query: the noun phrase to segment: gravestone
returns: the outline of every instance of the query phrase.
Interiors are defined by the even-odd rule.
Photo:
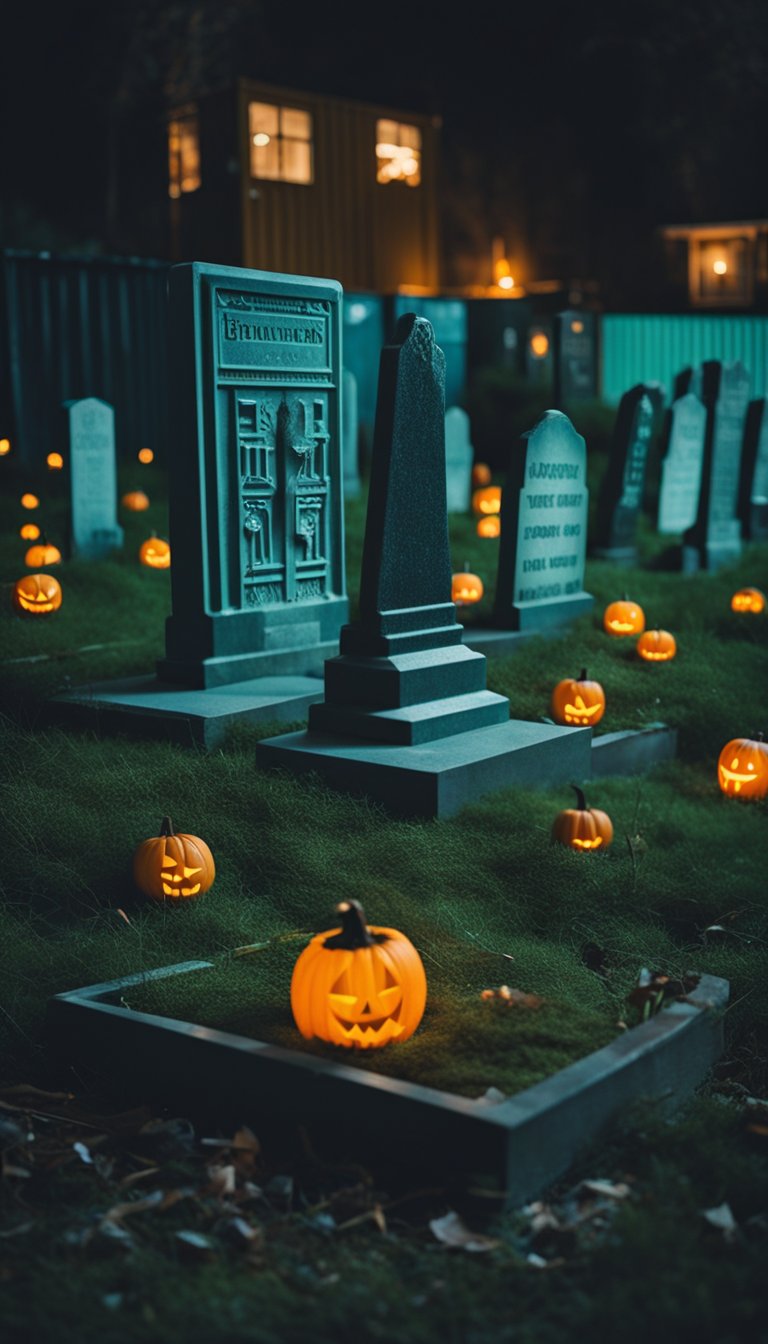
[[[345,368],[343,372],[342,387],[342,424],[344,497],[347,499],[358,498],[361,488],[358,457],[359,433],[357,381],[353,373]]]
[[[473,448],[471,443],[469,417],[461,407],[451,406],[445,412],[446,490],[448,512],[467,512],[470,506],[471,490],[471,474],[473,458]]]
[[[597,374],[595,316],[591,312],[568,310],[555,315],[553,334],[554,386],[555,405],[563,410],[574,402],[592,399],[597,396]]]
[[[661,534],[680,534],[693,524],[697,513],[706,430],[707,410],[695,394],[688,392],[676,399],[666,414],[664,428],[657,528]]]
[[[71,499],[71,548],[73,554],[94,558],[102,556],[123,544],[123,530],[117,523],[117,486],[114,417],[114,408],[99,398],[92,397],[64,402],[66,422]]]
[[[745,427],[739,494],[739,514],[744,540],[756,541],[768,539],[768,398],[759,398],[749,403]]]
[[[741,363],[723,364],[718,361],[706,361],[703,366],[703,398],[707,411],[707,428],[696,519],[683,537],[683,571],[690,574],[702,568],[715,569],[738,558],[741,551],[741,526],[738,514],[738,496],[744,428],[749,399],[750,375]]]
[[[444,361],[428,320],[409,313],[399,320],[394,342],[382,351],[369,499],[361,575],[359,621],[342,629],[340,656],[325,663],[325,702],[311,706],[308,732],[289,734],[257,743],[257,759],[265,765],[318,774],[331,786],[374,798],[400,815],[447,816],[481,794],[512,783],[581,777],[590,770],[590,731],[509,721],[509,700],[485,690],[486,657],[463,646],[451,593],[451,569],[446,510],[444,422]]]
[[[633,564],[637,562],[636,529],[638,516],[642,506],[646,469],[655,416],[653,399],[645,385],[639,384],[622,395],[611,441],[608,466],[602,482],[597,509],[594,555],[621,564]]]
[[[676,401],[690,393],[701,399],[702,395],[702,372],[701,365],[694,366],[687,366],[676,375],[673,381],[672,400]]]
[[[586,445],[565,414],[550,409],[532,430],[523,435],[513,452],[502,496],[500,549],[495,612],[495,624],[522,632],[564,623],[589,610],[595,599],[583,590],[588,510],[588,492],[586,484]]]

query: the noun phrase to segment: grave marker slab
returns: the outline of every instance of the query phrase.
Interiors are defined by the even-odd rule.
[[[639,384],[622,395],[611,441],[608,465],[599,494],[596,524],[596,538],[593,555],[622,564],[633,564],[637,562],[636,529],[638,516],[642,506],[646,469],[655,416],[653,399],[645,385]]]
[[[683,571],[689,573],[702,568],[715,569],[737,558],[741,551],[741,526],[738,514],[738,495],[744,427],[749,399],[750,375],[741,363],[722,364],[718,361],[707,361],[703,366],[703,397],[707,410],[707,426],[696,522],[685,532],[683,550]]]
[[[361,485],[359,470],[359,430],[357,380],[352,372],[345,368],[342,377],[342,424],[344,499],[358,498]]]
[[[471,473],[474,454],[470,436],[470,426],[468,414],[461,407],[453,406],[447,409],[445,413],[446,491],[448,512],[468,512],[470,506],[471,490]]]
[[[739,494],[739,514],[742,526],[742,535],[746,541],[768,540],[768,398],[759,398],[749,403],[745,427]]]
[[[595,317],[593,313],[580,310],[567,310],[555,315],[553,335],[554,383],[555,404],[562,409],[574,402],[592,399],[597,396],[597,375]]]
[[[93,558],[102,556],[123,545],[124,532],[117,522],[117,482],[115,448],[114,408],[99,398],[92,397],[65,402],[71,498],[71,553]]]
[[[588,509],[585,442],[562,412],[549,410],[532,430],[523,435],[513,452],[502,497],[501,528],[495,619],[497,625],[516,630],[531,630],[563,623],[589,610],[595,599],[583,590]]]
[[[689,391],[676,399],[666,414],[663,436],[663,451],[657,527],[661,534],[680,534],[693,524],[697,510],[706,432],[707,411],[699,398]]]

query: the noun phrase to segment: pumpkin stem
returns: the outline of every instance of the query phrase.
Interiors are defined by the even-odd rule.
[[[571,784],[571,787],[575,790],[577,801],[577,809],[581,811],[587,810],[586,800],[584,792],[579,785]]]
[[[161,822],[160,831],[160,837],[169,837],[175,834],[172,824],[171,818],[167,816],[164,816]]]
[[[577,680],[580,681],[586,681],[588,678],[587,669],[583,667]]]
[[[340,903],[335,911],[341,918],[342,929],[339,933],[327,939],[323,944],[324,948],[351,950],[371,946],[385,940],[386,935],[373,935],[367,926],[365,913],[361,903],[356,900],[350,900]]]

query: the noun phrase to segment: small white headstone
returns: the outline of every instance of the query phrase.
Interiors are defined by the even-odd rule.
[[[659,502],[658,529],[661,534],[678,534],[691,526],[696,518],[700,489],[706,427],[706,409],[696,395],[690,392],[674,401],[670,410],[667,431],[667,445],[661,468],[661,480]]]
[[[68,432],[71,499],[71,537],[73,554],[99,556],[123,545],[123,531],[117,522],[117,485],[115,451],[114,411],[112,406],[96,397],[65,402]]]
[[[463,409],[455,406],[448,408],[445,413],[446,483],[448,512],[467,512],[470,506],[473,451],[470,436],[469,417]]]

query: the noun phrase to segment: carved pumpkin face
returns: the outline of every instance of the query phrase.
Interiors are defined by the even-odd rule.
[[[166,817],[162,822],[159,837],[146,840],[137,847],[133,859],[133,874],[137,887],[145,894],[155,900],[179,901],[196,897],[209,889],[215,879],[215,863],[211,852],[206,843],[194,835],[174,832],[170,819]]]
[[[139,552],[139,558],[141,563],[149,567],[165,569],[170,567],[171,561],[171,549],[169,543],[161,538],[155,537],[150,537],[142,543]]]
[[[668,661],[675,657],[677,650],[675,638],[669,631],[659,629],[645,631],[637,641],[636,649],[638,654],[643,660],[651,662],[661,662]]]
[[[491,485],[484,488],[475,490],[472,496],[472,507],[474,512],[481,515],[499,514],[501,506],[501,487]]]
[[[720,753],[718,764],[718,782],[723,793],[747,801],[762,799],[768,792],[768,746],[760,734],[756,739],[740,738],[729,741]]]
[[[40,529],[38,525],[33,523],[26,523],[20,529],[20,537],[24,540],[37,540],[40,536]]]
[[[358,902],[345,902],[337,908],[342,918],[342,928],[315,936],[296,961],[291,984],[291,1007],[297,1027],[306,1040],[314,1037],[341,1046],[368,1049],[408,1039],[420,1024],[426,1001],[426,979],[421,959],[410,941],[397,930],[366,925],[364,912]]]
[[[30,510],[36,509],[39,505],[39,499],[35,494],[28,492],[23,494],[20,501],[23,508]]]
[[[613,826],[607,814],[597,809],[587,808],[584,793],[579,787],[573,786],[577,796],[577,807],[573,809],[565,809],[556,816],[552,830],[552,840],[581,853],[594,851],[607,848],[613,840]]]
[[[488,465],[479,461],[472,466],[471,478],[471,482],[474,487],[483,487],[489,485],[491,481],[491,471]]]
[[[642,608],[636,603],[624,599],[609,604],[604,613],[603,621],[604,629],[608,634],[619,637],[642,633],[645,627],[645,617]]]
[[[61,553],[57,547],[44,542],[40,544],[31,546],[27,551],[25,557],[25,564],[32,568],[45,567],[60,563],[62,558]]]
[[[552,692],[552,708],[553,716],[558,723],[573,726],[595,726],[602,718],[606,708],[605,694],[600,683],[587,679],[587,671],[583,669],[578,679],[571,678],[560,681]]]
[[[149,497],[142,490],[137,490],[126,493],[122,498],[122,505],[130,511],[143,511],[149,508],[150,502]]]
[[[766,597],[762,591],[753,587],[746,587],[736,591],[731,600],[731,609],[735,612],[761,613],[766,608]]]
[[[482,598],[484,591],[483,583],[479,576],[466,571],[456,573],[452,577],[452,601],[458,606],[474,604]]]
[[[32,615],[48,614],[60,609],[62,602],[62,590],[57,580],[51,576],[41,573],[37,573],[19,578],[14,587],[13,598],[14,604],[21,613]]]
[[[478,537],[501,537],[501,520],[498,513],[489,513],[477,519],[477,533]]]

